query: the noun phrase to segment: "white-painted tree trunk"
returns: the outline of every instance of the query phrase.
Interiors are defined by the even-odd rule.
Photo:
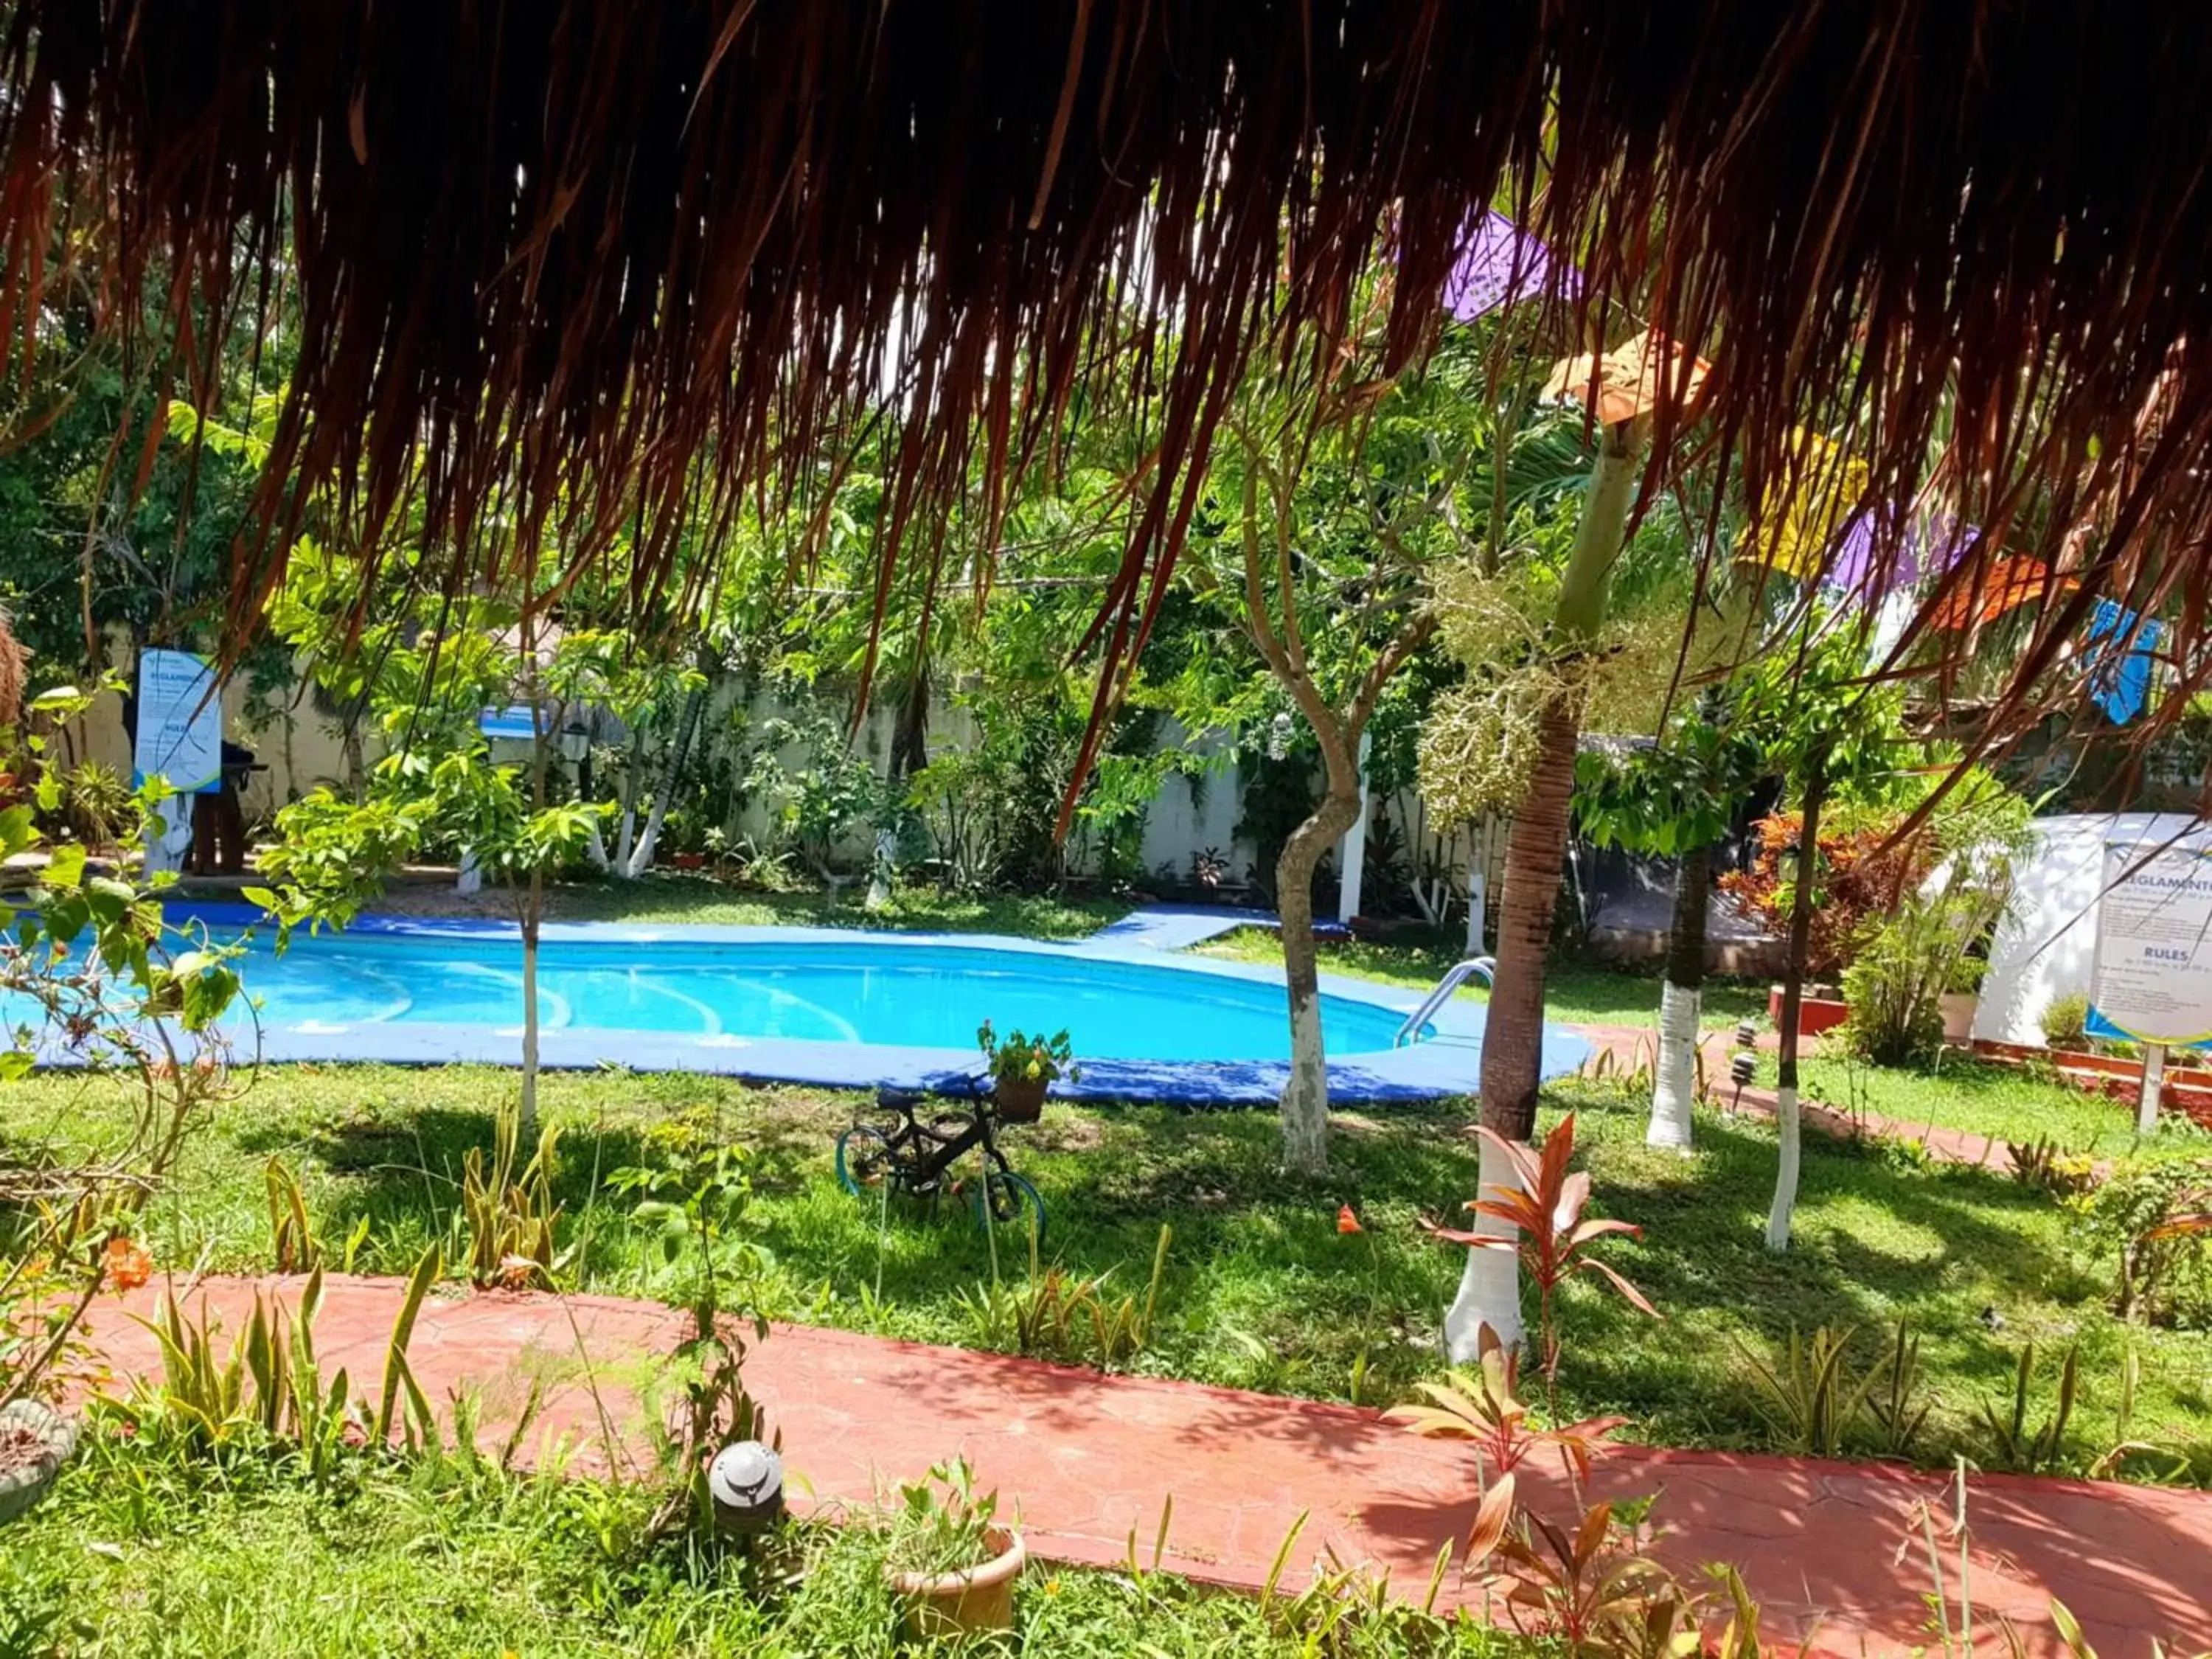
[[[465,850],[461,857],[455,890],[462,896],[473,896],[481,890],[483,881],[482,872],[473,852]]]
[[[1777,1184],[1766,1232],[1766,1246],[1771,1251],[1780,1252],[1787,1250],[1799,1182],[1801,1152],[1801,1126],[1798,1092],[1795,1085],[1778,1088],[1776,1107],[1779,1139],[1779,1159]]]
[[[586,856],[594,867],[604,872],[610,869],[611,862],[599,823],[595,819],[589,827],[585,850]]]
[[[1320,1173],[1327,1168],[1328,1092],[1325,1053],[1317,996],[1292,994],[1290,1011],[1292,1039],[1291,1076],[1280,1101],[1285,1167],[1303,1173]]]
[[[1372,796],[1365,777],[1370,746],[1370,737],[1364,732],[1359,740],[1358,760],[1360,774],[1358,816],[1344,834],[1338,850],[1340,873],[1338,920],[1348,924],[1360,914],[1363,896],[1365,850]]]
[[[538,988],[538,933],[534,919],[526,919],[523,933],[522,968],[523,1015],[522,1064],[520,1084],[519,1141],[526,1157],[538,1137],[538,1084],[539,1069],[540,1023]],[[533,872],[530,903],[534,910],[541,902],[540,875]]]
[[[1693,1144],[1692,1114],[1696,1091],[1696,1073],[1701,991],[1669,981],[1662,985],[1656,1072],[1647,1141],[1650,1146],[1688,1152]]]
[[[684,710],[660,771],[653,801],[632,854],[623,866],[623,873],[629,878],[639,878],[652,867],[658,839],[706,699],[703,687],[692,692],[684,703]]]
[[[1511,1249],[1470,1247],[1459,1289],[1443,1322],[1448,1355],[1453,1364],[1473,1364],[1479,1355],[1480,1329],[1487,1325],[1507,1349],[1517,1346],[1523,1336],[1517,1256]],[[1513,1188],[1519,1185],[1512,1163],[1486,1139],[1481,1146],[1478,1179],[1485,1192],[1494,1187]],[[1484,1216],[1473,1219],[1473,1231],[1510,1238],[1513,1231],[1506,1224]]]

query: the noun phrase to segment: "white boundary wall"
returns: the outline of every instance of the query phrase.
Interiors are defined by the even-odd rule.
[[[2058,816],[2035,820],[2038,846],[2018,879],[2014,915],[1995,942],[1972,1031],[1975,1038],[2025,1045],[2042,1045],[2042,1013],[2055,998],[2089,993],[2106,847],[2114,841],[2212,850],[2212,828],[2185,814],[2109,813]]]

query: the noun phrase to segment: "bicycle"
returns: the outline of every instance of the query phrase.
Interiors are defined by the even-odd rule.
[[[969,1197],[978,1224],[988,1224],[1026,1231],[1032,1223],[1041,1243],[1047,1225],[1045,1204],[1033,1184],[1012,1168],[996,1139],[1000,1121],[992,1096],[978,1079],[968,1079],[971,1109],[938,1114],[925,1122],[917,1114],[933,1097],[932,1092],[884,1087],[877,1092],[875,1121],[860,1121],[842,1133],[836,1143],[835,1170],[841,1187],[854,1196],[884,1185],[909,1197],[933,1200],[943,1194],[951,1167],[971,1150],[979,1148],[983,1174]]]

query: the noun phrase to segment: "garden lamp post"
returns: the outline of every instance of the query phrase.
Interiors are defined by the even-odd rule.
[[[759,1441],[744,1440],[725,1446],[712,1460],[708,1469],[708,1485],[718,1528],[726,1535],[740,1538],[757,1537],[781,1518],[784,1511],[783,1468],[777,1451]]]

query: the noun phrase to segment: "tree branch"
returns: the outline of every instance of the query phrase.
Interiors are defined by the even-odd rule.
[[[1404,662],[1428,640],[1434,631],[1437,622],[1433,611],[1424,610],[1403,623],[1368,671],[1352,702],[1346,724],[1350,736],[1355,741],[1364,729],[1387,684]]]

